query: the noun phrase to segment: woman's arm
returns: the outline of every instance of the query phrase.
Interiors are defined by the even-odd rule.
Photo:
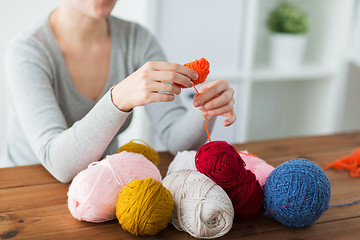
[[[5,58],[6,75],[11,97],[15,108],[10,111],[16,111],[20,124],[26,138],[35,154],[44,167],[56,178],[62,182],[70,182],[76,174],[87,167],[89,163],[99,160],[113,138],[129,114],[118,110],[111,100],[110,91],[102,98],[84,118],[76,122],[71,126],[67,126],[63,113],[57,101],[51,79],[53,75],[53,70],[50,66],[51,58],[41,44],[33,39],[25,41],[16,41],[8,46]]]

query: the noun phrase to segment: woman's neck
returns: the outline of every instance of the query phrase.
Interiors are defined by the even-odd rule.
[[[54,33],[56,38],[62,42],[68,43],[73,45],[77,45],[80,47],[87,47],[101,43],[104,41],[107,41],[110,35],[106,19],[98,19],[92,18],[76,11],[76,9],[72,9],[65,6],[60,5],[60,7],[53,12],[50,16],[50,25]]]

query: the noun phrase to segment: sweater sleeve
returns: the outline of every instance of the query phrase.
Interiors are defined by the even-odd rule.
[[[29,144],[42,165],[58,180],[65,183],[70,182],[77,173],[84,169],[92,162],[99,160],[129,114],[118,110],[112,102],[110,92],[111,90],[104,95],[85,117],[74,123],[72,127],[67,126],[64,116],[57,101],[51,81],[52,73],[49,62],[50,57],[35,40],[30,40],[24,41],[13,41],[8,47],[5,56],[5,61],[6,77],[14,109],[17,115],[22,129]]]
[[[145,109],[155,131],[157,135],[170,153],[174,155],[179,151],[197,149],[207,141],[206,122],[199,109],[193,108],[187,109],[182,103],[178,95],[175,99],[173,102],[160,103],[154,103],[145,105]],[[154,37],[144,29],[138,26],[137,35],[137,46],[143,46],[137,53],[138,68],[148,61],[166,61],[166,58],[160,46]],[[215,122],[216,117],[209,118],[209,131],[211,132]]]
[[[206,125],[206,121],[198,109],[190,109],[186,110],[182,105],[180,99],[177,98],[176,100],[170,103],[156,103],[148,104],[145,108],[153,125],[155,131],[160,138],[161,141],[166,147],[171,154],[176,155],[177,152],[187,150],[196,150],[207,141]],[[209,131],[211,132],[215,122],[215,117],[211,117],[209,120]]]

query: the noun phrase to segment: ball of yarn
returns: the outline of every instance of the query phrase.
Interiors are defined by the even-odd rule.
[[[143,155],[134,153],[123,152],[111,155],[100,161],[90,164],[87,169],[80,172],[73,180],[68,191],[68,207],[72,215],[77,219],[81,221],[96,222],[102,222],[116,218],[115,213],[116,200],[121,189],[127,184],[133,180],[148,178],[153,178],[161,182],[161,175],[158,169],[147,159]]]
[[[254,174],[249,170],[245,169],[244,162],[234,147],[223,141],[212,141],[202,146],[197,152],[195,158],[195,164],[198,171],[209,177],[224,189],[229,196],[233,204],[235,212],[235,217],[240,218],[246,218],[253,217],[261,213],[263,205],[263,194],[262,189]]]
[[[158,153],[145,142],[145,141],[137,139],[135,139],[122,146],[118,149],[116,153],[118,153],[124,151],[142,154],[156,166],[158,167],[159,165],[160,158]],[[136,143],[139,142],[141,143]]]
[[[224,190],[208,177],[194,170],[179,170],[167,176],[163,179],[163,185],[172,192],[174,200],[174,210],[172,215],[171,222],[178,230],[188,232],[192,237],[208,239],[215,238],[225,235],[231,228],[234,216],[234,210],[230,199]]]
[[[174,172],[185,169],[190,170],[196,170],[195,161],[195,159],[196,151],[191,150],[193,151],[182,151],[177,153],[173,160],[170,164],[168,168],[167,175],[168,175]]]
[[[321,168],[314,163],[306,159],[293,159],[278,166],[269,176],[264,187],[264,203],[265,213],[271,218],[285,225],[298,228],[311,225],[315,221],[328,209],[331,195],[331,186],[328,178]]]
[[[173,200],[171,192],[162,185],[162,183],[151,178],[147,178],[145,179],[132,181],[121,190],[117,199],[116,206],[116,216],[123,229],[135,235],[154,235],[167,227],[172,215],[173,207]]]
[[[255,155],[251,154],[246,151],[241,151],[239,152],[240,156],[245,163],[245,168],[249,170],[255,174],[256,178],[261,186],[264,186],[265,183],[267,178],[274,169],[274,167],[268,164],[263,160],[259,158]]]
[[[204,58],[199,58],[201,59],[197,59],[191,62],[186,63],[183,65],[195,71],[196,71],[198,75],[198,79],[192,81],[194,85],[194,86],[199,84],[204,83],[209,73],[210,65],[210,63]],[[181,87],[182,88],[186,88],[186,87],[180,84],[176,83],[173,83],[176,85]]]
[[[196,85],[203,83],[206,79],[209,73],[210,63],[204,58],[200,58],[199,60],[195,59],[197,60],[184,64],[184,66],[185,66],[192,69],[196,71],[199,77],[195,80],[193,80],[193,84]]]

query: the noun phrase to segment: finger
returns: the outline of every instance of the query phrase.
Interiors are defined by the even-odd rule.
[[[169,102],[174,100],[175,98],[176,97],[172,94],[162,93],[154,93],[155,97],[154,98],[156,102]]]
[[[157,102],[170,102],[174,100],[175,98],[176,97],[172,94],[162,93],[156,92],[150,93],[145,104],[147,104]]]
[[[152,72],[152,78],[158,81],[167,81],[180,84],[181,85],[187,87],[192,87],[193,85],[192,81],[187,77],[179,73],[172,71],[154,71],[156,72]]]
[[[205,103],[204,105],[199,108],[202,110],[210,110],[214,109],[219,108],[228,104],[233,101],[233,97],[234,91],[233,93],[232,89],[228,89],[222,93],[221,94]]]
[[[231,111],[233,111],[233,105],[234,101],[232,101],[227,104],[218,108],[210,110],[202,110],[201,114],[202,113],[205,116],[210,117],[223,115]]]
[[[158,92],[168,93],[173,94],[179,95],[181,92],[181,88],[178,86],[171,83],[163,82],[153,82],[152,86],[151,87],[151,91]]]
[[[177,72],[193,80],[195,80],[199,77],[198,76],[197,72],[192,69],[189,68],[179,64],[166,62],[147,62],[144,66],[147,68],[149,68],[156,71],[172,71]]]
[[[223,121],[223,125],[226,126],[231,126],[236,120],[236,115],[233,110],[229,112],[223,115],[223,116],[227,117],[227,119]]]
[[[221,93],[230,88],[226,80],[219,80],[204,85],[200,88],[199,93],[200,91],[200,95],[195,95],[194,100],[194,105],[195,107],[202,106],[210,100],[220,95]]]

